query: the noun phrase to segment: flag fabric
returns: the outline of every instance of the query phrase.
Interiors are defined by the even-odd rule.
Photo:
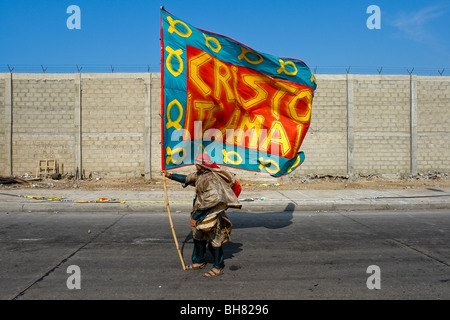
[[[224,36],[196,28],[161,8],[161,52],[162,62],[161,73],[162,93],[161,97],[162,129],[162,169],[166,170],[193,164],[196,154],[207,152],[215,163],[241,169],[268,173],[276,177],[289,174],[305,160],[304,153],[299,150],[310,124],[312,103],[316,82],[314,76],[304,62],[296,59],[276,57],[256,51],[245,45]]]

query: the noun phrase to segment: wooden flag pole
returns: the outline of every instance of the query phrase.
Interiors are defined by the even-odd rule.
[[[166,205],[168,213],[170,223],[173,236],[180,259],[182,264],[183,270],[187,270],[186,269],[182,255],[180,250],[179,247],[172,220],[170,211],[168,197],[166,183],[166,179],[164,171],[163,174],[163,181],[165,196]]]

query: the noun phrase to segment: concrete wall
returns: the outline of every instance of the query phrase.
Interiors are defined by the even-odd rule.
[[[354,167],[357,173],[365,174],[394,173],[405,173],[410,171],[410,82],[409,76],[359,76],[348,79],[353,82],[354,108]]]
[[[9,131],[10,129],[11,117],[9,113],[10,111],[10,106],[7,105],[11,99],[6,96],[9,95],[10,97],[10,92],[7,92],[9,88],[10,84],[10,78],[1,73],[0,82],[0,175],[11,175],[10,162],[10,139],[11,135]]]
[[[64,164],[65,172],[75,173],[78,168],[97,177],[121,178],[143,176],[149,179],[160,179],[161,157],[160,134],[161,86],[159,73],[61,74],[9,74],[0,74],[0,175],[7,176],[13,174],[22,175],[26,173],[34,175],[39,159],[55,159]],[[318,88],[313,101],[311,125],[301,148],[306,153],[306,161],[293,174],[298,175],[411,174],[435,171],[450,172],[450,77],[440,77],[364,75],[317,75]],[[264,174],[235,170],[243,179],[275,181]],[[183,168],[178,172],[187,172],[191,168]]]
[[[325,76],[317,75],[316,78],[318,84],[313,101],[311,116],[311,124],[308,132],[301,147],[305,154],[305,162],[295,171],[304,175],[310,173],[336,175],[345,175],[347,171],[347,87],[346,76],[340,75],[333,75]]]
[[[103,74],[88,74],[82,76],[82,109],[81,113],[82,135],[82,167],[88,172],[97,172],[109,177],[128,176],[138,176],[146,173],[145,164],[145,154],[149,151],[148,138],[150,107],[147,96],[147,90],[150,74],[144,74],[140,76],[123,74],[119,77],[109,77]]]
[[[434,170],[444,172],[448,172],[450,167],[450,82],[446,76],[447,81],[440,81],[440,77],[421,77],[417,84],[417,166],[418,172],[425,172]]]
[[[38,159],[56,159],[64,163],[66,167],[72,170],[75,166],[74,153],[76,149],[75,120],[76,104],[74,100],[75,93],[74,86],[74,76],[64,78],[59,76],[51,75],[46,76],[25,74],[13,74],[12,95],[12,168],[13,174],[35,173]]]

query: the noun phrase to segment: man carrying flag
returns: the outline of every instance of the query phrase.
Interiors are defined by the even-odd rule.
[[[212,269],[204,274],[205,277],[211,277],[219,275],[223,273],[224,263],[224,254],[222,244],[229,241],[232,228],[232,224],[225,212],[229,207],[237,208],[241,208],[237,195],[233,192],[232,188],[235,183],[234,175],[224,168],[221,168],[211,160],[208,154],[203,153],[198,155],[195,159],[195,163],[197,171],[187,175],[177,174],[173,174],[163,171],[166,177],[184,184],[185,187],[189,185],[195,186],[196,194],[192,211],[190,224],[192,228],[194,247],[192,255],[192,265],[187,266],[187,270],[202,269],[206,267],[205,257],[207,245],[214,258],[214,263]]]
[[[229,240],[232,225],[224,211],[230,207],[240,208],[239,202],[232,190],[235,179],[223,166],[266,173],[274,177],[280,177],[291,173],[303,163],[305,157],[300,148],[310,125],[311,112],[316,80],[307,65],[298,59],[276,57],[256,51],[243,44],[224,36],[196,28],[161,8],[161,161],[164,176],[188,185],[195,185],[197,196],[191,216],[194,242],[193,263],[188,269],[205,268],[204,257],[208,240],[214,257],[214,267],[204,275],[209,277],[221,274],[223,267],[223,253],[222,244]],[[193,164],[197,165],[197,171],[188,175],[170,174],[165,171]],[[170,219],[170,212],[166,192],[166,201]]]

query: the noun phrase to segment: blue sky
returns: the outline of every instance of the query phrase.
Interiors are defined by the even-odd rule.
[[[0,72],[9,72],[7,65],[14,68],[14,72],[42,72],[41,65],[47,68],[47,72],[76,72],[76,64],[83,68],[81,72],[111,72],[110,65],[118,72],[146,72],[148,65],[153,72],[160,72],[160,17],[159,8],[162,4],[167,11],[199,28],[227,36],[245,44],[258,51],[278,56],[300,59],[318,73],[344,73],[350,65],[350,73],[376,73],[382,66],[384,74],[406,74],[406,69],[415,69],[414,74],[436,75],[445,68],[444,75],[450,75],[450,0],[415,1],[351,0],[332,1],[246,0],[131,0],[127,1],[79,0],[0,0]],[[81,29],[68,30],[66,22],[70,15],[66,12],[69,5],[78,5],[81,11]],[[366,22],[371,15],[365,12],[370,5],[377,5],[381,11],[381,29],[367,29]]]

